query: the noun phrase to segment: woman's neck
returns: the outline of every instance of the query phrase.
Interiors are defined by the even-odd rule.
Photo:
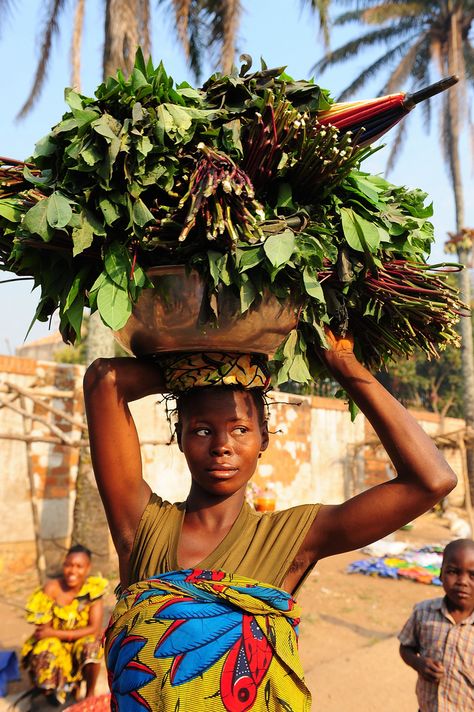
[[[197,488],[192,486],[186,502],[186,518],[200,523],[200,525],[211,530],[230,526],[235,521],[242,509],[245,497],[245,492],[241,490],[227,497],[211,497]]]

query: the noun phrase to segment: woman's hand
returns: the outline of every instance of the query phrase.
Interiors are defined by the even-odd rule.
[[[36,641],[51,637],[58,637],[58,631],[52,627],[49,623],[36,626],[33,635]]]
[[[329,327],[324,326],[325,335],[329,348],[327,349],[321,349],[321,355],[323,356],[330,357],[335,354],[340,356],[342,355],[353,354],[354,342],[353,336],[349,334],[342,336],[335,335]]]

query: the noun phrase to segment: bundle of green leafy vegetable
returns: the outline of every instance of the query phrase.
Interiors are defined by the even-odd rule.
[[[145,273],[149,266],[183,263],[205,275],[210,293],[222,284],[239,294],[242,313],[257,303],[266,288],[283,300],[291,294],[303,300],[298,326],[282,345],[275,358],[278,384],[290,379],[303,383],[320,371],[315,347],[324,342],[323,324],[354,334],[357,354],[369,367],[378,368],[389,360],[423,349],[430,356],[459,339],[455,326],[462,308],[455,290],[448,284],[446,266],[430,267],[425,262],[433,240],[432,209],[422,191],[398,187],[360,170],[360,164],[373,150],[360,147],[361,136],[320,125],[317,115],[331,106],[329,93],[310,81],[294,81],[280,68],[250,72],[249,61],[238,74],[212,76],[200,90],[183,83],[175,86],[161,64],[156,68],[138,52],[133,72],[128,80],[120,73],[99,86],[93,99],[66,89],[69,112],[37,146],[27,164],[4,160],[0,172],[0,268],[31,277],[42,292],[34,318],[46,321],[58,309],[64,341],[79,339],[84,306],[99,311],[104,322],[115,331],[125,324],[142,289],[151,285]]]

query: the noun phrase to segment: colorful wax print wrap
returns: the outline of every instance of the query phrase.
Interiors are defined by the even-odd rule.
[[[68,692],[74,688],[82,679],[84,665],[91,663],[99,663],[103,655],[101,641],[93,635],[86,635],[72,642],[62,641],[55,637],[49,637],[36,640],[33,635],[25,641],[21,651],[22,666],[28,670],[33,686],[46,691],[53,691],[58,701],[63,702]],[[36,590],[29,598],[26,605],[27,621],[35,625],[50,624],[55,630],[76,630],[88,626],[91,606],[105,594],[108,584],[107,580],[99,576],[90,576],[86,580],[77,595],[70,604],[61,605],[47,595],[42,588]]]
[[[113,712],[173,712],[177,711],[242,712],[249,710],[264,710],[268,712],[305,712],[310,709],[311,696],[305,684],[297,647],[297,632],[300,610],[290,595],[282,590],[247,578],[217,570],[188,569],[167,572],[133,584],[123,592],[116,606],[106,633],[106,660],[112,697],[111,708]]]
[[[254,388],[267,389],[270,384],[270,377],[266,356],[259,354],[247,354],[214,352],[204,353],[195,353],[179,354],[160,360],[165,372],[167,390],[172,393],[181,393],[196,387],[215,386],[237,386],[247,389]]]

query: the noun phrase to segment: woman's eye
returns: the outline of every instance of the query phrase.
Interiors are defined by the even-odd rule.
[[[203,437],[208,435],[210,431],[206,428],[200,428],[195,431],[195,434]]]
[[[239,426],[234,429],[234,430],[241,434],[248,432],[247,428],[244,426]]]

